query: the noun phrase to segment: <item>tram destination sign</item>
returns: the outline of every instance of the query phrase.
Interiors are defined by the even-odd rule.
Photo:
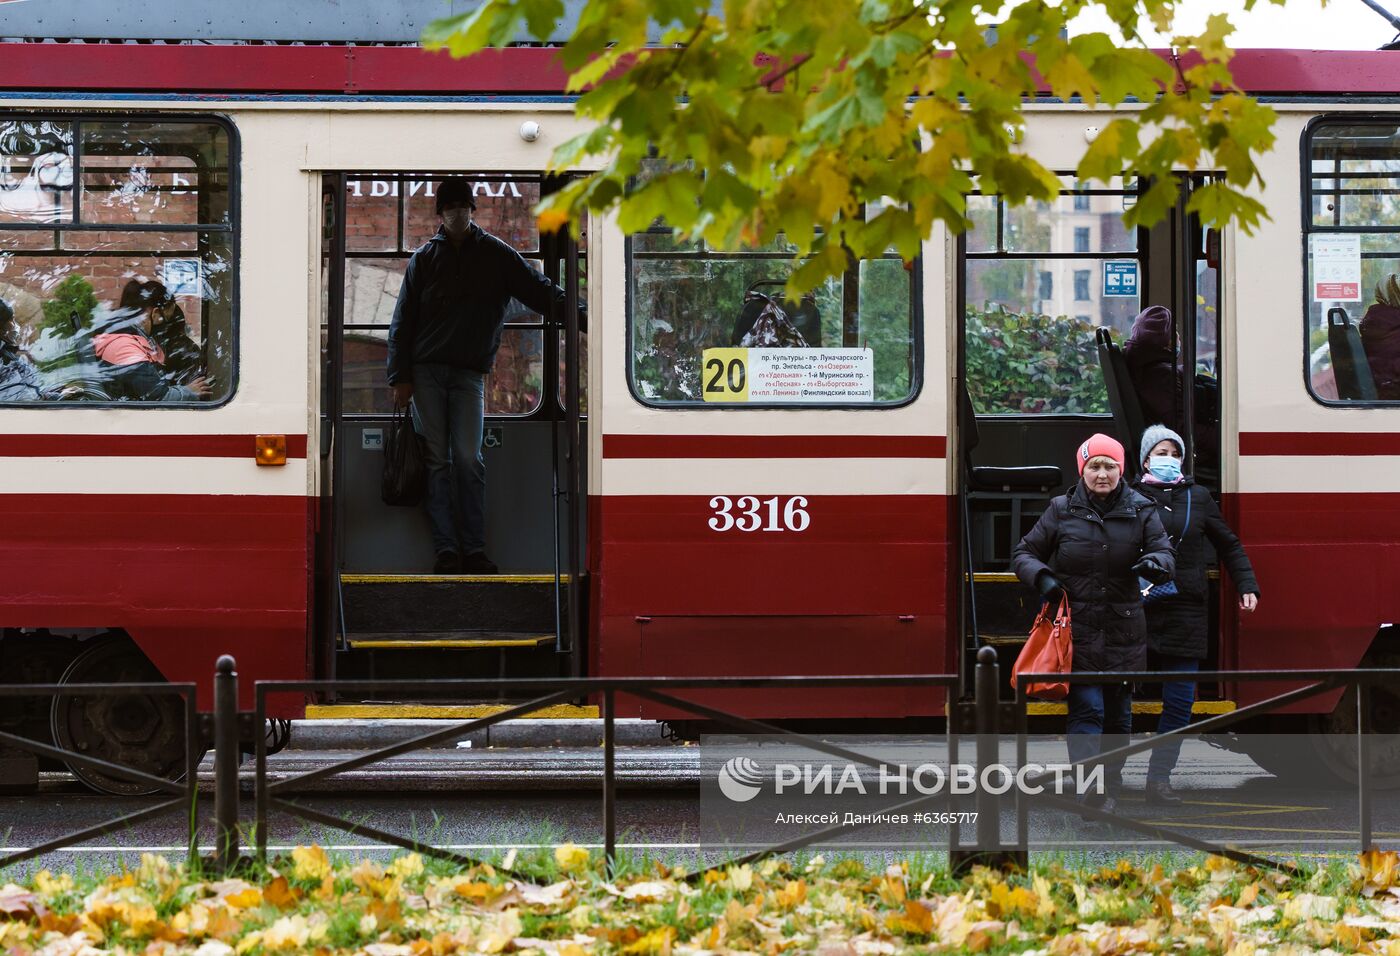
[[[873,350],[865,348],[712,348],[704,350],[701,364],[703,397],[706,402],[727,403],[832,404],[874,402],[874,369]]]

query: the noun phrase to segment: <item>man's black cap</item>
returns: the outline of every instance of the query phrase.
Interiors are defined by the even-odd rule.
[[[472,185],[469,180],[461,178],[451,178],[443,181],[439,186],[436,194],[435,207],[435,212],[440,215],[449,202],[466,202],[474,211],[478,206],[472,190]]]

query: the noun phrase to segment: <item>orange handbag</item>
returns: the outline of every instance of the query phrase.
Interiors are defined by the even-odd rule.
[[[1042,606],[1026,643],[1016,659],[1011,672],[1011,686],[1016,689],[1018,675],[1022,673],[1063,674],[1072,671],[1072,650],[1070,605],[1067,597],[1063,597],[1053,619],[1049,616],[1049,602]],[[1045,700],[1064,700],[1069,694],[1069,681],[1050,681],[1041,680],[1029,682],[1025,690],[1029,697]]]

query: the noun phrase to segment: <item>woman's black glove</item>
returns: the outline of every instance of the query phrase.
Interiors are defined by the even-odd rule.
[[[1045,601],[1054,604],[1058,604],[1064,596],[1063,586],[1051,573],[1043,571],[1036,579],[1036,587]]]
[[[1132,571],[1140,577],[1145,579],[1155,585],[1164,584],[1172,580],[1172,574],[1155,559],[1151,556],[1145,556],[1132,567]]]

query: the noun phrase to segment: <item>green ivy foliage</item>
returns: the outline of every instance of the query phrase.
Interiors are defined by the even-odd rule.
[[[1094,414],[1110,412],[1103,376],[1098,362],[1093,324],[1070,317],[1007,311],[997,308],[977,309],[969,305],[966,316],[966,379],[975,410],[980,414]]]
[[[98,305],[98,301],[91,283],[80,275],[71,273],[56,286],[51,297],[41,305],[44,318],[41,328],[52,329],[55,335],[67,338],[88,325]]]

